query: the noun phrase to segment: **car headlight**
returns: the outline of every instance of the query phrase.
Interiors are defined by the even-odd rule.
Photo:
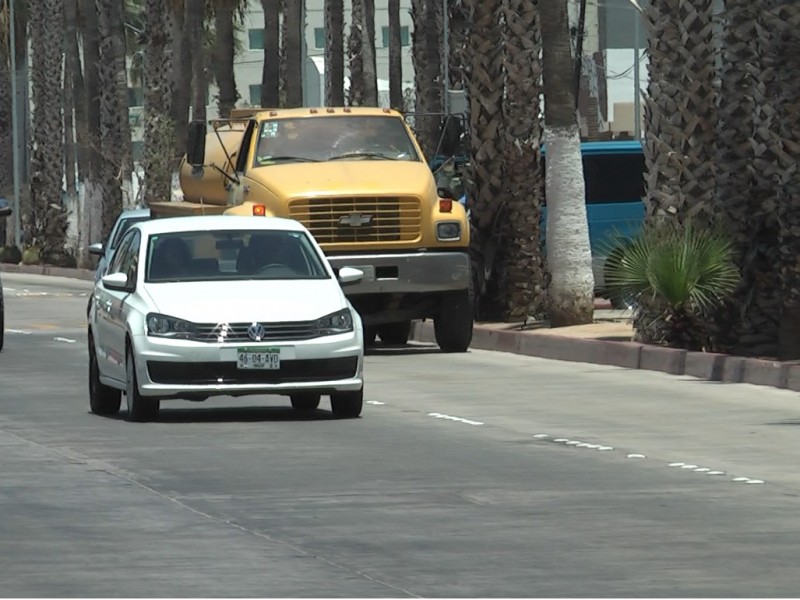
[[[353,317],[350,309],[344,309],[321,318],[317,322],[318,333],[321,335],[334,335],[353,331]]]
[[[195,327],[193,323],[173,317],[156,313],[149,313],[146,319],[146,332],[147,336],[176,338],[183,339],[188,338],[195,332]]]
[[[457,241],[461,239],[461,224],[458,222],[439,222],[436,226],[437,241]]]

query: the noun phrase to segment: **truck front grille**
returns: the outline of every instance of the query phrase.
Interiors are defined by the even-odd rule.
[[[321,198],[294,200],[290,204],[290,216],[304,224],[320,244],[336,243],[402,241],[414,241],[420,238],[422,217],[420,200],[412,197],[357,197],[355,198]]]

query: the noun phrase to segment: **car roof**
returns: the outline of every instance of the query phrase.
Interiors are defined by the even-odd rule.
[[[253,216],[219,215],[213,216],[164,217],[138,223],[133,226],[147,236],[173,232],[225,230],[234,230],[297,231],[307,232],[306,228],[297,220],[274,217]]]

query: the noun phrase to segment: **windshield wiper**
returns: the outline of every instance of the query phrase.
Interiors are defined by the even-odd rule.
[[[350,152],[330,157],[328,160],[331,161],[343,159],[354,158],[358,157],[379,159],[386,160],[397,160],[396,158],[383,154],[379,153],[369,152]]]
[[[283,156],[256,157],[256,160],[262,165],[267,164],[273,162],[287,162],[291,161],[298,162],[319,162],[318,160],[306,157],[292,156],[287,155]]]

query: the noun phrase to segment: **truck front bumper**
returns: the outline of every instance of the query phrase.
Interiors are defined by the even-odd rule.
[[[364,278],[360,283],[345,288],[346,295],[444,292],[468,289],[470,281],[470,260],[467,252],[417,252],[412,253],[327,256],[331,266],[336,269],[346,266],[358,269],[364,272]]]

